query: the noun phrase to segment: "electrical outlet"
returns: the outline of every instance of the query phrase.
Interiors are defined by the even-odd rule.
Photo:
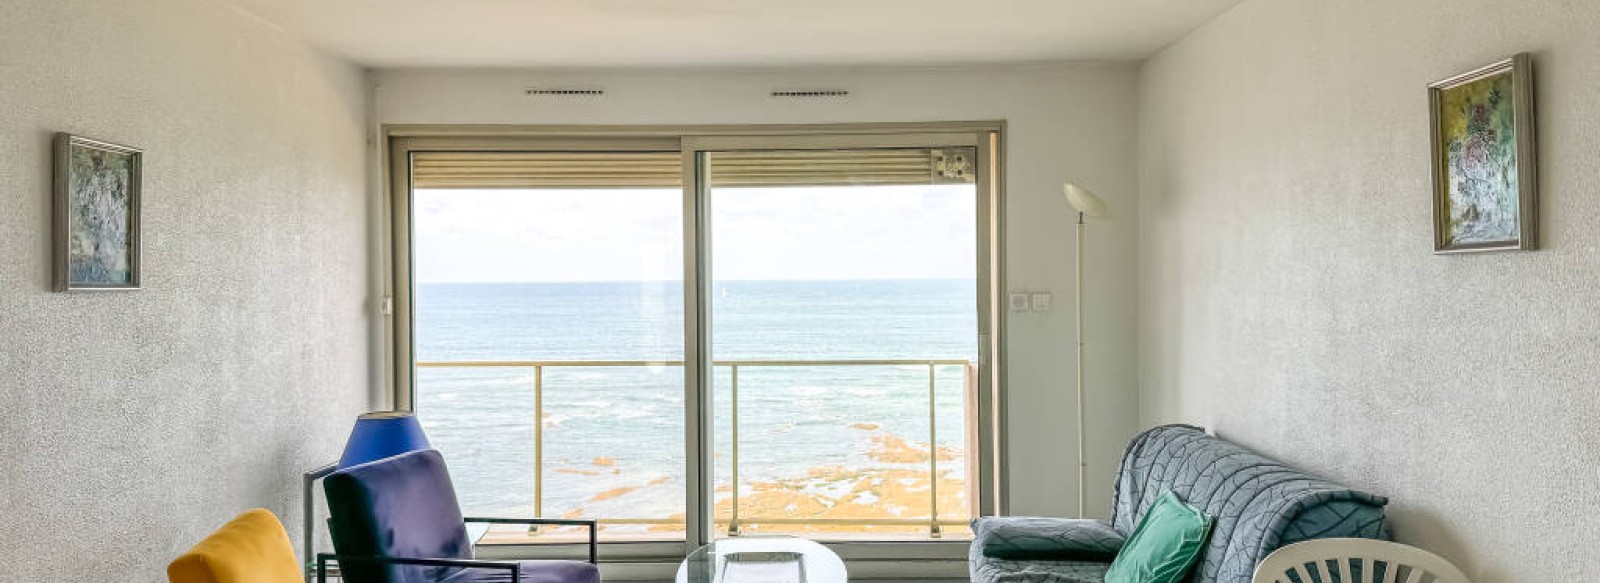
[[[1030,301],[1029,294],[1025,293],[1010,293],[1009,300],[1010,311],[1016,313],[1027,312],[1030,308]]]
[[[1052,298],[1051,293],[1033,293],[1030,297],[1031,310],[1037,312],[1047,312],[1051,310],[1052,306]]]

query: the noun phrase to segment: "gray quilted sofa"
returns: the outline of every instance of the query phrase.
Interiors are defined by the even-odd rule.
[[[1195,426],[1165,425],[1143,432],[1130,443],[1123,457],[1116,481],[1111,522],[1027,517],[988,517],[972,521],[976,537],[969,552],[972,583],[1099,583],[1121,545],[1162,490],[1170,489],[1186,502],[1203,509],[1216,519],[1208,546],[1200,562],[1187,579],[1187,583],[1250,583],[1256,563],[1281,546],[1309,539],[1333,537],[1388,538],[1384,498],[1344,487],[1299,471],[1214,436]]]

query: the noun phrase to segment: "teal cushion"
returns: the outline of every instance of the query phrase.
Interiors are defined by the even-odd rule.
[[[1171,490],[1165,490],[1142,518],[1106,573],[1105,583],[1177,583],[1182,580],[1197,560],[1205,547],[1212,525],[1212,518],[1202,511],[1183,502]]]

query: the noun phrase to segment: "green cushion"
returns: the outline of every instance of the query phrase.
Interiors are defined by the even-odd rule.
[[[1105,575],[1104,583],[1177,583],[1183,580],[1204,549],[1212,526],[1212,518],[1202,511],[1183,502],[1171,490],[1165,490],[1142,518]]]

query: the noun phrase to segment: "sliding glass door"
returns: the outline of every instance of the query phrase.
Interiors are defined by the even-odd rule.
[[[963,534],[972,515],[974,461],[978,346],[977,192],[973,166],[975,147],[793,150],[735,150],[704,153],[711,235],[709,297],[714,364],[714,520],[718,536],[779,533],[838,540],[916,540]]]
[[[412,237],[415,344],[415,410],[436,447],[447,456],[464,511],[475,516],[530,516],[604,519],[604,540],[684,540],[685,517],[682,238],[680,160],[678,152],[424,152],[413,155]],[[587,534],[569,529],[529,530],[507,526],[488,531],[483,542],[518,543],[570,540]]]
[[[571,128],[513,136],[400,135],[391,138],[394,396],[396,408],[414,409],[450,466],[465,511],[479,515],[591,518],[602,522],[603,556],[671,557],[718,537],[780,533],[827,541],[929,541],[962,539],[971,516],[1000,509],[999,372],[994,369],[998,230],[997,130],[983,127],[796,129],[755,136],[720,128],[715,135],[652,129],[638,136],[592,135]],[[534,556],[579,539],[577,530],[507,528],[485,532],[478,541]]]

